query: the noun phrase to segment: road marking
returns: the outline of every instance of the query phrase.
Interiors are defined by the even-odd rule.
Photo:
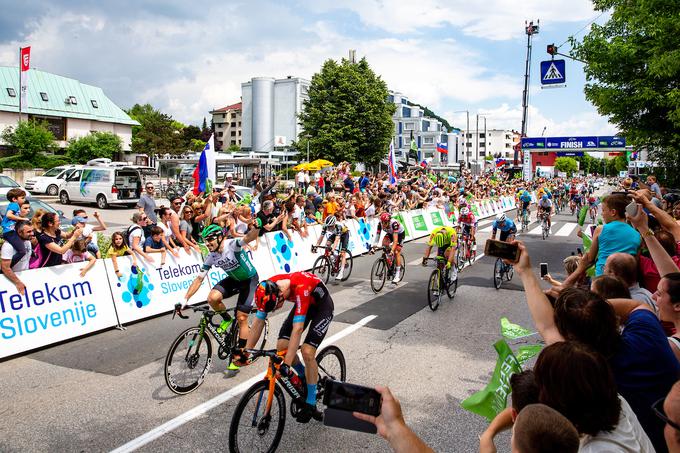
[[[569,236],[572,232],[577,226],[578,224],[576,223],[568,222],[559,229],[555,234],[555,236],[565,236],[563,237]]]
[[[199,416],[245,391],[265,376],[265,372],[263,372],[225,392],[203,403],[121,446],[111,452],[116,453],[131,452],[155,440]],[[371,315],[362,319],[358,322],[344,329],[324,340],[320,346],[319,350],[323,347],[338,341],[362,327],[377,317],[377,315]]]
[[[422,258],[419,258],[417,259],[411,261],[406,264],[412,266],[416,265],[420,265],[422,262]]]
[[[493,225],[491,225],[487,227],[480,230],[480,232],[491,232],[493,228]]]
[[[542,225],[539,225],[527,233],[530,235],[540,235],[542,232]]]

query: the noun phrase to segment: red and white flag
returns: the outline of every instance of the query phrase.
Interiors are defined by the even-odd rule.
[[[27,106],[27,95],[28,75],[28,71],[30,68],[30,45],[29,47],[20,48],[20,65],[21,69],[20,86],[20,90],[21,102],[22,106]]]

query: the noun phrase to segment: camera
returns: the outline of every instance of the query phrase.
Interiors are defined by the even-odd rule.
[[[519,260],[520,252],[518,244],[515,244],[491,239],[487,239],[485,246],[485,253],[486,255],[500,258],[508,260],[512,262],[516,262]]]

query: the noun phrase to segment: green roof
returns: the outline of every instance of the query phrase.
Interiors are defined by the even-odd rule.
[[[84,119],[130,125],[140,124],[131,118],[105,95],[102,89],[94,86],[83,84],[77,80],[38,70],[30,69],[29,74],[27,100],[27,106],[22,105],[22,113],[37,115]],[[0,67],[0,111],[19,112],[19,67]],[[66,103],[65,99],[74,97],[77,103]],[[14,89],[15,97],[9,95],[8,88]],[[45,93],[48,100],[43,100],[41,93]],[[95,108],[92,101],[98,106]]]

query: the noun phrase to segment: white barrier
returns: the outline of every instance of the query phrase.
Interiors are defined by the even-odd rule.
[[[165,312],[171,311],[176,303],[184,301],[184,297],[190,285],[201,271],[203,261],[198,253],[193,250],[188,256],[184,250],[180,248],[179,259],[168,253],[165,265],[160,267],[160,254],[150,254],[155,262],[148,262],[137,256],[137,267],[133,269],[132,258],[128,256],[117,258],[117,265],[122,275],[121,279],[116,276],[112,259],[103,260],[106,266],[110,291],[120,324],[124,324],[153,316]],[[188,303],[193,304],[206,300],[210,288],[204,283]]]
[[[24,295],[19,295],[15,287],[7,278],[0,278],[0,357],[5,357],[54,343],[88,334],[117,325],[117,320],[111,293],[108,288],[106,270],[103,261],[99,260],[84,277],[80,277],[80,270],[86,263],[69,264],[53,267],[18,272],[17,276],[27,285]]]

